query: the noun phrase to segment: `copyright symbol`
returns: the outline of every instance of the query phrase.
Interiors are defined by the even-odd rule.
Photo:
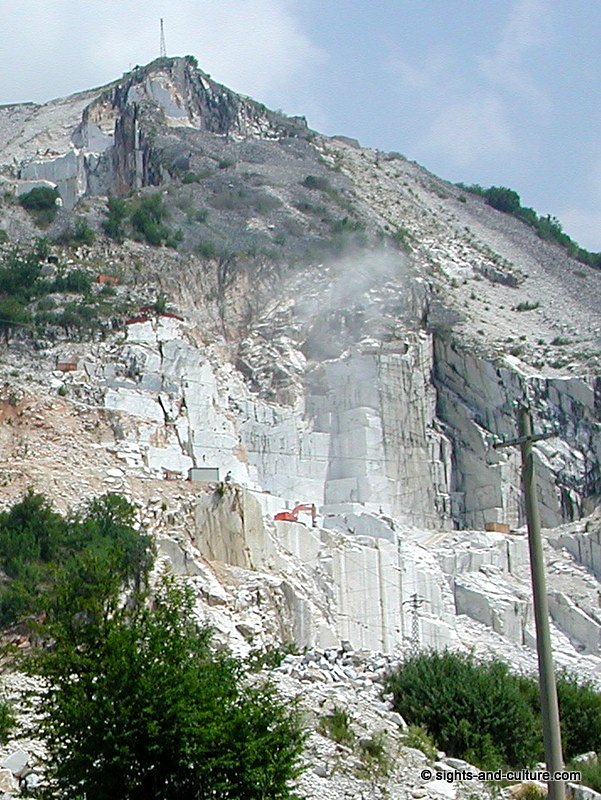
[[[429,781],[432,777],[432,772],[431,770],[426,768],[421,771],[420,775],[422,780]]]

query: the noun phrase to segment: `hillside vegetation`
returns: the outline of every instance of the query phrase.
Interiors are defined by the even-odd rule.
[[[36,796],[43,798],[119,797],[125,800],[178,800],[183,797],[244,798],[251,800],[287,800],[305,738],[295,709],[280,702],[269,684],[247,680],[248,666],[211,646],[211,631],[195,621],[193,596],[165,575],[151,594],[147,588],[154,555],[149,537],[137,528],[135,508],[124,498],[114,493],[89,501],[83,510],[64,516],[53,510],[44,497],[31,492],[0,516],[0,561],[7,579],[0,591],[0,624],[26,623],[38,644],[19,660],[21,668],[44,681],[45,690],[35,732],[47,745],[44,781]],[[5,703],[0,703],[0,738],[6,738],[13,724],[12,712]]]

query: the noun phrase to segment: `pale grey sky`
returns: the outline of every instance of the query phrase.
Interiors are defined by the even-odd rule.
[[[148,62],[159,54],[159,18],[164,16],[168,54],[195,54],[201,67],[216,79],[277,109],[306,115],[311,126],[326,133],[354,136],[367,146],[399,151],[447,180],[511,186],[521,194],[523,204],[558,217],[569,234],[590,250],[601,251],[601,110],[597,93],[601,78],[601,3],[589,0],[374,0],[370,3],[348,0],[94,0],[81,3],[69,0],[0,0],[4,72],[0,81],[0,102],[41,101],[111,81],[131,66]]]

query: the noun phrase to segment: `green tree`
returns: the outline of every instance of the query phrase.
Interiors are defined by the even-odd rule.
[[[61,619],[47,630],[55,646],[37,654],[31,668],[48,681],[41,731],[48,745],[48,787],[43,796],[95,800],[179,800],[185,797],[203,799],[283,800],[290,797],[290,783],[298,773],[297,761],[304,739],[296,713],[277,699],[271,686],[248,681],[240,662],[211,650],[209,632],[194,623],[192,597],[165,578],[151,604],[141,592],[134,592],[127,603],[119,605],[112,589],[106,596],[102,607],[111,606],[110,613],[79,613],[68,632]]]
[[[5,343],[9,342],[11,336],[16,328],[26,325],[30,321],[30,316],[27,311],[19,301],[15,297],[0,296],[0,331],[4,337]]]
[[[53,510],[43,496],[30,491],[8,511],[0,512],[0,565],[9,580],[0,586],[0,624],[8,625],[45,612],[54,620],[65,619],[71,624],[73,615],[81,610],[82,603],[89,601],[95,608],[110,595],[118,593],[122,586],[139,587],[145,580],[151,565],[153,552],[149,537],[136,529],[134,509],[128,501],[116,494],[108,494],[93,500],[79,513],[64,517]]]

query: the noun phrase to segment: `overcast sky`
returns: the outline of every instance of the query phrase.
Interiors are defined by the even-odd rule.
[[[601,2],[595,0],[301,0],[89,0],[0,0],[4,68],[0,82],[0,104],[30,100],[39,102],[109,82],[134,65],[147,63],[159,54],[159,17],[164,17],[168,55],[195,54],[201,67],[225,85],[290,114],[304,114],[313,128],[329,134],[341,133],[358,138],[364,146],[399,151],[447,180],[510,186],[520,193],[523,204],[558,217],[569,234],[590,250],[601,251],[601,47]]]

